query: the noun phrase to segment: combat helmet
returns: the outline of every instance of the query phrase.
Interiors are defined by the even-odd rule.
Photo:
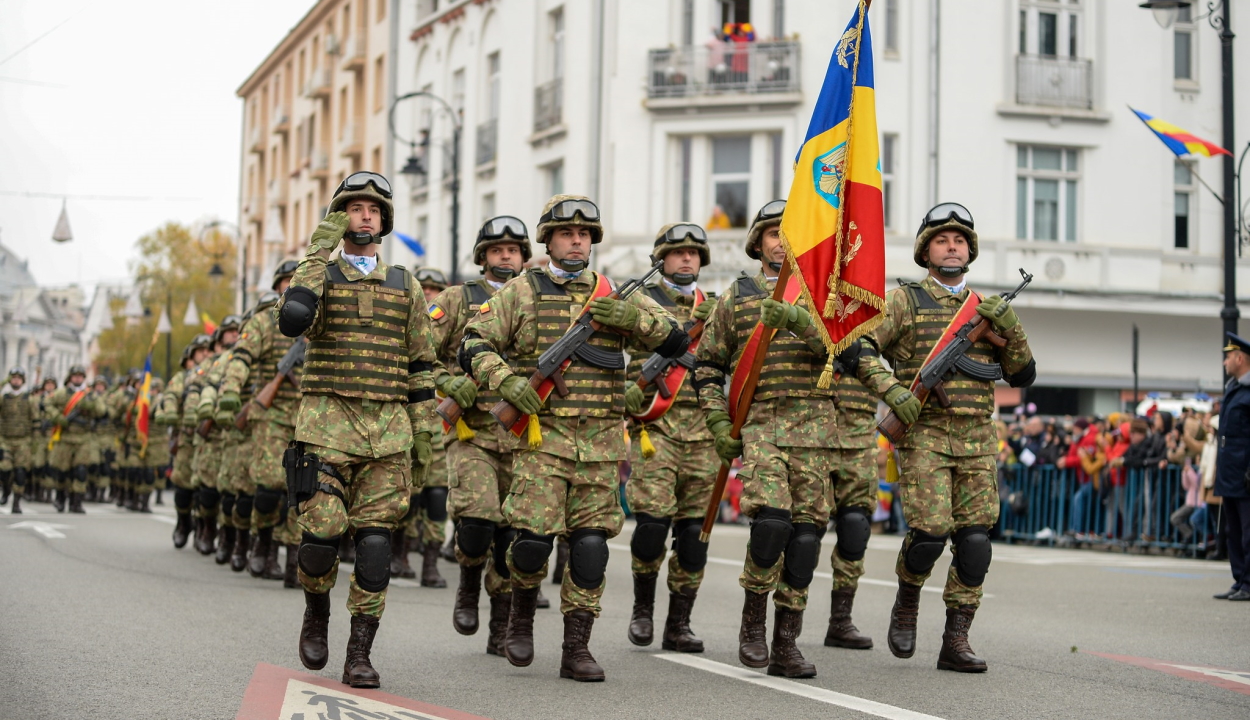
[[[181,358],[183,364],[192,358],[195,351],[199,349],[211,350],[213,343],[213,336],[206,334],[197,334],[192,340],[184,349]]]
[[[915,241],[913,257],[916,264],[928,270],[927,246],[931,238],[944,230],[955,230],[965,235],[969,246],[969,265],[978,258],[979,250],[978,237],[974,229],[974,222],[969,210],[960,204],[948,202],[937,205],[930,210],[920,224]],[[960,276],[968,271],[966,266],[959,271]]]
[[[272,278],[271,287],[275,291],[280,281],[284,279],[293,277],[300,261],[290,259],[280,263],[275,267]]]
[[[603,230],[599,210],[596,204],[584,196],[578,195],[560,194],[552,197],[545,205],[537,226],[537,242],[544,245],[549,241],[552,231],[558,227],[577,226],[587,227],[590,231],[593,245],[602,242]]]
[[[226,316],[215,330],[212,338],[214,343],[220,343],[226,331],[231,330],[240,330],[244,321],[241,316],[236,314],[232,314]]]
[[[523,221],[515,217],[506,215],[492,218],[486,221],[480,229],[474,247],[473,263],[480,266],[485,264],[487,248],[494,245],[511,243],[519,245],[522,255],[523,262],[531,261],[532,255],[527,228]]]
[[[665,272],[664,276],[677,285],[687,285],[698,280],[699,269],[710,265],[710,250],[705,230],[700,225],[684,222],[666,224],[657,234],[650,259],[653,264],[662,259],[670,252],[677,249],[686,248],[697,250],[700,260],[700,266],[693,274],[677,273],[669,274]]]
[[[445,274],[438,268],[428,266],[418,267],[414,274],[419,285],[423,288],[441,291],[446,289],[449,284]]]
[[[328,208],[328,213],[345,211],[351,201],[361,199],[377,203],[381,209],[382,221],[381,232],[371,236],[361,233],[345,233],[344,239],[359,245],[366,245],[372,242],[380,244],[381,238],[391,233],[393,227],[394,211],[391,185],[382,175],[372,172],[356,172],[346,177],[335,190]]]
[[[21,376],[25,381],[26,375],[24,369],[20,366],[15,366],[9,369],[6,379],[10,379],[16,376]]]
[[[87,373],[85,367],[80,364],[70,365],[66,375],[65,384],[69,384],[69,379],[75,375],[82,375],[85,381]]]
[[[748,257],[754,260],[761,259],[760,248],[764,231],[780,224],[787,200],[779,199],[765,204],[756,214],[749,229],[746,241],[745,250]]]

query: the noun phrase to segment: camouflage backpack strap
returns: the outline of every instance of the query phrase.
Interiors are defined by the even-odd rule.
[[[936,301],[923,286],[921,283],[911,282],[903,285],[911,303],[913,311],[944,311],[943,306]]]
[[[471,308],[479,307],[489,299],[489,295],[485,288],[477,281],[471,281],[462,285],[464,300],[467,306]]]
[[[337,263],[329,263],[326,267],[326,275],[330,282],[336,284],[350,284],[350,282],[345,275]]]
[[[662,288],[658,284],[645,286],[646,293],[661,306],[667,308],[676,307],[676,304]]]
[[[392,289],[407,291],[411,289],[410,274],[403,266],[392,265],[388,268],[386,279],[381,286]]]
[[[757,284],[754,278],[744,273],[735,282],[735,301],[765,295],[766,291]]]

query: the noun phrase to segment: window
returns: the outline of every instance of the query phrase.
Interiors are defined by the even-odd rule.
[[[679,139],[680,193],[680,218],[687,220],[692,219],[691,210],[692,143],[692,138],[687,136]]]
[[[428,235],[428,216],[422,215],[417,218],[416,225],[416,239],[424,246],[429,242]]]
[[[380,56],[375,59],[374,68],[374,86],[373,90],[374,98],[374,111],[379,112],[383,110],[385,105],[385,79],[384,56]]]
[[[751,0],[719,0],[721,19],[721,24],[734,23],[742,23],[751,22],[750,17]]]
[[[1191,232],[1191,204],[1193,200],[1193,174],[1189,165],[1184,162],[1177,160],[1174,167],[1174,182],[1175,186],[1174,201],[1174,248],[1178,250],[1191,250],[1190,238]]]
[[[549,34],[549,49],[551,57],[551,80],[563,78],[564,27],[563,11],[562,7],[550,12],[548,16]]]
[[[552,196],[564,193],[564,166],[562,161],[558,161],[546,167],[546,172],[549,195]]]
[[[346,87],[342,87],[339,93],[339,139],[344,139],[348,118],[348,91]]]
[[[391,0],[376,0],[376,21],[379,22],[383,21],[386,17],[387,11],[387,3]]]
[[[1082,10],[1080,0],[1020,0],[1018,39],[1018,52],[1022,55],[1032,55],[1050,58],[1079,58],[1081,51],[1080,36],[1081,14]]]
[[[1191,7],[1187,6],[1177,9],[1177,18],[1174,30],[1174,80],[1195,80],[1193,64],[1193,47],[1195,35]]]
[[[306,80],[306,56],[305,51],[301,49],[299,53],[298,72],[298,79],[301,90],[305,86]]]
[[[1017,235],[1018,239],[1075,242],[1077,238],[1079,160],[1079,149],[1021,145],[1017,149]]]
[[[500,54],[497,50],[487,57],[487,71],[485,95],[485,115],[488,120],[495,120],[499,119],[500,103],[500,87],[501,77]]]
[[[352,33],[351,11],[352,9],[350,3],[344,5],[343,12],[342,26],[345,39],[351,37]]]
[[[419,21],[425,17],[438,11],[438,0],[418,0],[417,7],[417,15]]]
[[[897,54],[899,47],[899,0],[886,0],[885,7],[885,30],[884,35],[885,43],[884,48],[885,52]]]
[[[884,227],[889,228],[895,227],[893,219],[893,211],[896,203],[894,178],[898,135],[886,133],[882,137],[880,159],[881,163],[884,219]]]
[[[723,212],[731,227],[745,227],[747,223],[749,186],[751,163],[751,137],[747,135],[716,137],[712,139],[712,194],[715,206],[712,211],[713,217]]]
[[[463,118],[463,113],[465,101],[465,68],[459,68],[453,72],[452,76],[451,103],[452,108],[459,118]]]
[[[773,133],[768,136],[771,153],[770,180],[770,198],[780,198],[784,197],[782,189],[783,155],[781,133]]]
[[[495,193],[487,193],[482,196],[481,207],[481,221],[484,223],[496,215],[496,198]]]

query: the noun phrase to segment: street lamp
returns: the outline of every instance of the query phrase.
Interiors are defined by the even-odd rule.
[[[424,167],[416,152],[417,144],[428,148],[429,144],[428,130],[422,130],[422,138],[420,143],[405,139],[395,132],[394,113],[399,103],[412,98],[427,97],[439,103],[451,118],[453,123],[453,134],[451,152],[451,216],[450,220],[451,238],[451,261],[449,270],[451,284],[458,284],[459,233],[459,192],[460,188],[459,151],[462,132],[461,116],[444,99],[429,92],[420,91],[406,94],[395,99],[388,112],[388,128],[393,139],[409,144],[411,153],[400,173],[411,179],[427,174],[428,168]]]
[[[201,227],[199,242],[203,248],[202,242],[203,236],[208,230],[226,226],[233,228],[235,241],[240,253],[239,266],[239,313],[243,313],[246,308],[247,294],[246,268],[247,260],[247,250],[243,243],[241,230],[236,224],[224,220],[214,220]],[[208,273],[210,277],[219,278],[225,274],[214,254],[214,263]]]
[[[154,275],[140,274],[136,279],[136,287],[146,281],[156,281],[165,286],[166,291],[165,320],[168,320],[168,314],[172,308],[172,291],[166,278]],[[164,378],[168,381],[171,377],[172,367],[172,326],[165,331],[166,337],[166,357]],[[149,316],[150,310],[145,307],[144,314]]]
[[[1236,301],[1236,263],[1239,248],[1237,216],[1240,210],[1236,203],[1234,158],[1231,154],[1236,144],[1234,128],[1233,41],[1234,35],[1230,27],[1230,0],[1213,0],[1207,4],[1208,13],[1193,20],[1205,18],[1219,34],[1221,45],[1222,111],[1222,146],[1231,153],[1223,158],[1224,284],[1224,303],[1220,314],[1225,332],[1237,333],[1240,313]],[[1176,18],[1179,9],[1191,7],[1193,3],[1185,0],[1149,0],[1140,3],[1139,7],[1152,10],[1158,23],[1166,29]]]

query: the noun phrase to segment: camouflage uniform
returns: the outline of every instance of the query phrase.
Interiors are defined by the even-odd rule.
[[[0,449],[3,453],[0,463],[0,480],[3,484],[1,505],[12,495],[13,503],[11,510],[12,514],[21,514],[20,501],[26,487],[26,483],[32,468],[32,457],[31,448],[36,406],[24,385],[15,391],[7,381],[0,391]]]
[[[53,431],[54,440],[50,453],[50,463],[57,477],[57,504],[59,509],[63,509],[63,502],[68,498],[71,512],[82,512],[82,497],[87,488],[88,467],[98,462],[98,451],[92,440],[90,430],[94,420],[105,416],[107,412],[102,398],[84,386],[73,387],[68,383],[52,393],[45,404],[45,418],[61,429],[58,439]],[[67,415],[64,410],[78,392],[84,393]]]
[[[93,431],[93,436],[101,464],[104,464],[106,452],[113,457],[111,464],[117,476],[112,482],[118,507],[132,497],[136,488],[136,471],[139,466],[133,433],[133,418],[129,417],[136,395],[127,378],[104,396],[104,402],[108,415],[99,419]]]
[[[37,497],[42,497],[55,487],[49,463],[50,452],[48,447],[51,434],[51,423],[47,417],[45,408],[47,399],[56,388],[54,383],[46,392],[42,389],[32,392],[31,401],[34,418],[32,422],[31,449],[32,479],[31,484],[33,492],[28,494]]]
[[[182,404],[182,424],[191,432],[190,456],[190,480],[187,485],[194,490],[193,511],[195,522],[195,550],[206,555],[212,553],[217,534],[217,517],[220,510],[221,497],[216,487],[216,470],[218,466],[213,457],[215,450],[209,439],[200,434],[199,406],[207,375],[220,354],[214,353],[207,356],[186,374]]]

